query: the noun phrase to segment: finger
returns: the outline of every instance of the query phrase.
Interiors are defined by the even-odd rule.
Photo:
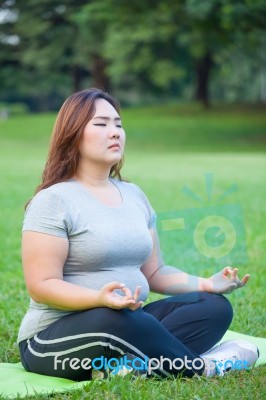
[[[233,279],[237,279],[237,276],[238,268],[234,268],[232,272],[231,278]]]
[[[137,286],[135,290],[134,296],[133,297],[136,302],[139,296],[140,296],[141,288],[140,286]]]
[[[110,282],[105,285],[104,285],[103,289],[106,291],[112,291],[116,289],[123,289],[124,286],[125,288],[125,284],[120,282],[114,281],[112,282]]]
[[[137,303],[130,306],[128,307],[133,311],[134,311],[142,307],[143,303],[143,301],[141,301],[137,302]]]
[[[128,287],[124,286],[122,289],[122,290],[124,293],[126,298],[131,299],[133,298],[132,293],[130,289]]]
[[[130,308],[131,306],[135,306],[135,301],[132,299],[125,299],[124,295],[119,298],[117,297],[111,299],[112,307],[115,308],[119,309],[126,308]]]
[[[246,283],[247,283],[250,277],[249,273],[248,275],[247,273],[242,279],[241,282],[243,287]]]
[[[233,269],[230,267],[228,266],[223,269],[223,273],[226,277],[227,276],[232,273]]]

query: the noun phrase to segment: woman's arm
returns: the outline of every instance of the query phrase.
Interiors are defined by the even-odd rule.
[[[68,254],[69,246],[67,239],[37,232],[25,231],[22,237],[22,258],[25,280],[28,291],[32,299],[39,303],[46,304],[54,308],[71,311],[84,310],[99,307],[106,307],[118,309],[124,308],[137,309],[143,304],[137,301],[139,294],[139,288],[137,288],[133,296],[129,289],[125,287],[123,283],[117,282],[111,282],[106,285],[100,290],[95,290],[82,287],[63,281],[63,268]],[[124,292],[124,296],[120,296],[112,292],[116,289],[120,289]]]
[[[155,292],[170,295],[181,293],[185,293],[197,291],[203,291],[215,293],[228,293],[239,287],[244,286],[249,279],[249,275],[245,275],[241,281],[237,276],[237,268],[226,267],[220,272],[209,278],[204,278],[188,274],[174,267],[165,265],[161,253],[158,235],[156,230],[151,230],[151,233],[153,241],[153,249],[152,254],[148,261],[143,265],[141,269],[149,283],[151,290]]]

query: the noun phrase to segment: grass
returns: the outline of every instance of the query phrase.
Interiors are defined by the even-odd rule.
[[[241,207],[241,218],[245,235],[242,239],[243,248],[238,255],[232,255],[232,263],[236,260],[241,274],[250,273],[252,278],[246,287],[231,294],[230,298],[236,314],[230,329],[258,336],[265,336],[265,302],[263,298],[265,277],[266,241],[265,228],[266,214],[265,191],[266,173],[266,118],[264,110],[245,108],[226,109],[221,107],[206,112],[195,106],[168,105],[169,106],[127,109],[123,111],[124,124],[127,132],[126,162],[123,171],[124,176],[140,185],[147,195],[159,216],[170,211],[186,215],[187,209],[192,209],[199,213],[204,209],[208,214],[208,207],[213,207],[218,213],[225,204],[238,213]],[[31,197],[35,187],[38,183],[45,159],[55,114],[16,116],[6,121],[0,121],[0,185],[1,189],[0,204],[0,264],[1,280],[0,303],[0,335],[1,341],[0,362],[19,362],[19,356],[16,341],[18,327],[28,305],[28,298],[23,278],[20,255],[20,239],[24,203]],[[189,380],[175,379],[164,381],[133,379],[129,377],[106,380],[96,380],[82,389],[66,394],[54,394],[53,399],[79,399],[86,398],[109,399],[173,399],[228,399],[233,397],[241,399],[261,399],[264,381],[265,365],[248,372],[232,373],[223,378],[206,379],[198,378]],[[178,246],[178,231],[169,236],[162,236],[163,250],[167,262],[201,275],[211,273],[219,267],[223,267],[226,259],[211,260],[194,257],[195,253],[183,258],[173,250]],[[191,190],[204,200],[201,204],[183,193],[184,186],[189,186]],[[206,173],[213,174],[212,195],[208,199],[207,192],[211,188],[205,183]],[[238,189],[220,201],[216,200],[234,183]],[[44,399],[48,396],[35,395],[35,399]],[[148,300],[157,299],[158,295],[152,294]]]

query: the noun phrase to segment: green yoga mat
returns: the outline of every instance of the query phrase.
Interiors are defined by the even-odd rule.
[[[90,381],[76,382],[66,379],[46,376],[28,372],[24,368],[21,363],[0,363],[0,395],[10,399],[15,398],[19,395],[21,397],[39,394],[50,394],[58,392],[70,391],[76,389],[82,388],[86,384],[90,383]]]
[[[69,391],[80,388],[86,384],[90,384],[90,381],[76,382],[69,380],[60,378],[50,377],[32,373],[26,372],[20,363],[13,364],[9,363],[0,363],[0,394],[6,398],[14,398],[18,395],[21,397],[38,394],[49,394],[59,392]],[[256,364],[256,366],[266,363],[266,338],[255,337],[231,331],[227,331],[222,340],[248,340],[256,345],[260,351],[260,357]]]

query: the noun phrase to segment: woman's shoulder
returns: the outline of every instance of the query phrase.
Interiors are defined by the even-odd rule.
[[[124,180],[119,180],[115,178],[110,178],[110,179],[115,185],[121,189],[136,195],[144,195],[144,193],[140,187],[136,184],[132,182]]]
[[[44,204],[44,203],[48,205],[60,202],[63,202],[65,197],[66,197],[67,193],[71,193],[71,183],[68,181],[64,182],[62,182],[54,184],[37,192],[31,200],[28,206],[29,207],[33,205]]]
[[[152,206],[151,205],[149,200],[143,190],[136,184],[131,182],[125,181],[114,180],[113,182],[117,185],[121,192],[125,192],[126,190],[127,195],[143,209],[144,209],[147,214],[147,216],[149,220],[149,226],[150,228],[154,228],[156,219],[156,214]]]
[[[135,183],[134,183],[127,181],[120,180],[114,179],[112,178],[113,183],[116,184],[121,191],[125,191],[132,197],[136,198],[140,200],[146,204],[150,205],[149,201],[146,195],[140,186],[139,186]]]
[[[71,228],[71,220],[68,207],[64,197],[64,190],[65,186],[62,182],[61,184],[57,184],[41,190],[35,195],[28,205],[25,212],[23,224],[23,231],[32,231],[49,234],[62,237],[67,237],[67,233]]]

